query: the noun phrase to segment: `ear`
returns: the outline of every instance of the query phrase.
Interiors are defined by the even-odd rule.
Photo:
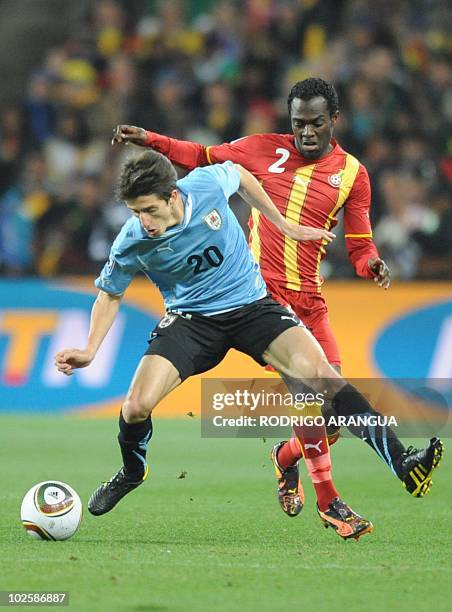
[[[339,111],[337,111],[331,115],[331,121],[333,125],[333,127],[336,123],[339,116]]]
[[[171,206],[172,205],[176,202],[178,193],[179,192],[175,189],[173,189],[170,195],[168,202]]]

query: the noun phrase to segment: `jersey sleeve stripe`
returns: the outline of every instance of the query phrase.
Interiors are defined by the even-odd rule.
[[[210,148],[212,147],[208,146],[210,147],[206,147],[206,156],[209,164],[212,165],[213,162],[212,161],[210,153]]]
[[[373,233],[371,232],[372,233],[358,234],[345,234],[345,238],[373,238]]]

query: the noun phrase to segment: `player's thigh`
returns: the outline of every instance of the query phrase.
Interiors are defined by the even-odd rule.
[[[340,367],[340,357],[339,348],[330,324],[327,305],[323,296],[314,293],[290,292],[289,299],[289,304],[297,315],[311,332],[321,346],[330,364]]]
[[[123,407],[123,413],[125,418],[142,417],[146,417],[153,409],[164,397],[181,383],[179,372],[175,366],[166,358],[159,355],[145,355],[142,358],[136,370],[129,388]]]
[[[261,299],[233,312],[224,315],[231,347],[250,356],[261,365],[266,365],[263,355],[271,343],[285,330],[298,325],[302,325],[296,316],[274,300],[269,295]]]
[[[341,362],[339,348],[336,339],[332,330],[327,310],[323,313],[319,313],[315,318],[311,325],[306,325],[310,330],[321,346],[330,364],[340,369]]]
[[[296,379],[335,378],[338,376],[334,369],[329,365],[325,355],[319,343],[309,331],[304,327],[295,326],[286,330],[271,342],[263,355],[265,362],[272,366],[283,375]]]

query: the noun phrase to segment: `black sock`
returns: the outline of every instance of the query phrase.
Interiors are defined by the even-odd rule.
[[[121,410],[119,418],[119,431],[118,439],[120,446],[125,470],[128,475],[137,480],[143,478],[146,468],[146,459],[147,445],[153,433],[152,421],[150,416],[146,420],[136,423],[130,424],[125,421]]]
[[[347,427],[351,433],[366,442],[389,467],[395,475],[399,476],[400,461],[405,450],[405,448],[391,428],[387,426],[376,423],[375,425],[357,425],[351,424]],[[332,404],[336,413],[341,416],[361,415],[382,417],[381,413],[376,412],[362,394],[355,388],[352,385],[348,384],[334,396]]]

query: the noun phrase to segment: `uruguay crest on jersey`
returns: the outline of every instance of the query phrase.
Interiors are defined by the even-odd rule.
[[[207,215],[203,217],[204,222],[208,225],[211,229],[216,231],[220,229],[222,224],[222,219],[220,214],[216,209],[212,209]]]

